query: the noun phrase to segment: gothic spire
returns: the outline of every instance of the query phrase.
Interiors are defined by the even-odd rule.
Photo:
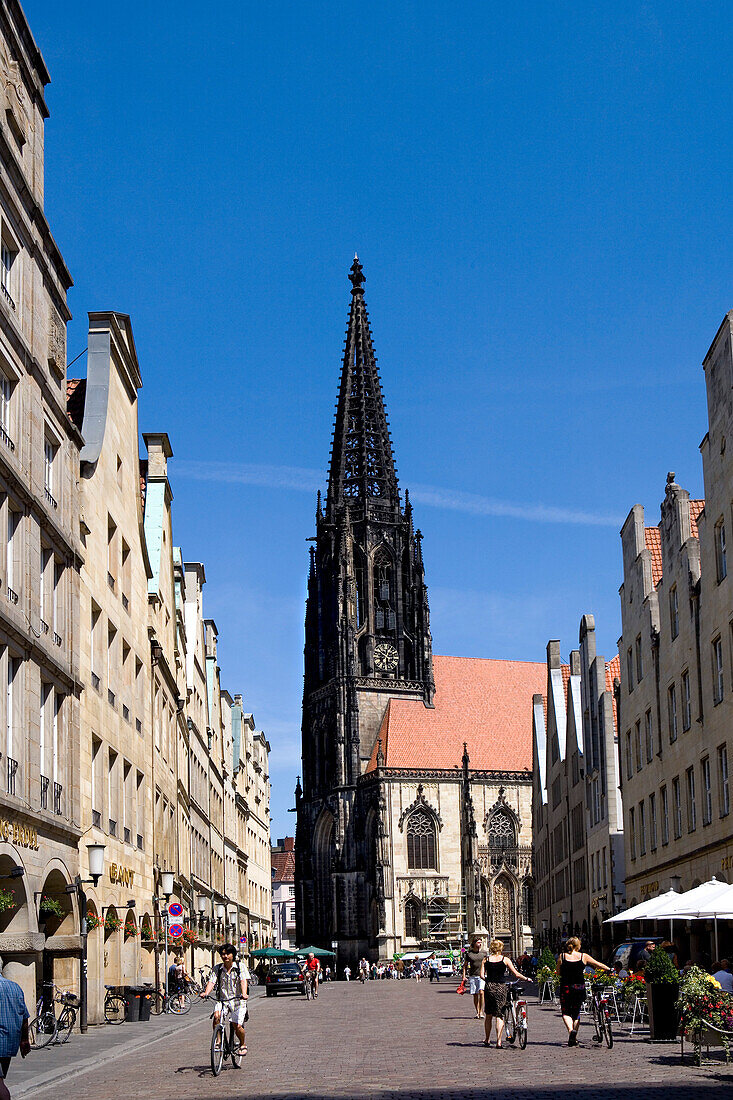
[[[332,447],[327,501],[328,511],[348,501],[365,503],[368,498],[377,499],[395,508],[399,504],[398,487],[390,436],[364,296],[364,274],[356,254],[349,276],[352,286],[352,297],[341,376]]]

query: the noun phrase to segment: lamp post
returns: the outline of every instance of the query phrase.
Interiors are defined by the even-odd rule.
[[[90,883],[96,887],[102,875],[104,867],[104,855],[106,846],[102,844],[87,844],[90,879],[82,879],[81,875],[77,874],[72,889],[76,891],[80,917],[80,927],[82,951],[80,961],[79,988],[79,1010],[80,1032],[86,1034],[88,1027],[87,1021],[88,1015],[88,957],[87,902],[84,885]]]

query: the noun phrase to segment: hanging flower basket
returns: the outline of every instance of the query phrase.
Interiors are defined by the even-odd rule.
[[[117,915],[108,913],[104,921],[105,932],[110,933],[117,932],[122,925],[122,921]]]
[[[141,943],[155,943],[155,938],[153,930],[150,924],[143,924],[141,931]]]
[[[98,928],[102,923],[101,919],[95,912],[88,911],[86,915],[87,931],[92,931]]]
[[[15,907],[16,903],[14,892],[0,888],[0,913],[5,912]]]
[[[40,912],[45,918],[54,917],[60,920],[64,917],[65,913],[61,902],[47,895],[42,895],[39,907]]]
[[[198,941],[198,934],[195,928],[184,929],[183,937],[182,938],[184,942],[190,946],[195,945]]]
[[[126,923],[124,931],[125,933],[125,938],[133,937],[137,937],[139,934],[139,930],[136,924],[132,923]]]

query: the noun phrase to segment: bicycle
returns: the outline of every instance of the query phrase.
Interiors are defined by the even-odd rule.
[[[211,1044],[211,1066],[213,1075],[218,1076],[227,1057],[231,1058],[232,1066],[237,1069],[241,1068],[242,1061],[244,1056],[241,1043],[236,1034],[233,1021],[231,1019],[231,1012],[229,1002],[225,1001],[222,1005],[219,1022],[213,1029]]]
[[[528,1032],[527,1002],[523,995],[524,990],[513,984],[508,984],[508,997],[504,1012],[505,1036],[508,1043],[513,1044],[518,1036],[520,1048],[524,1050],[527,1046]]]
[[[62,990],[53,983],[44,983],[56,992],[50,1008],[43,1010],[44,997],[38,1001],[36,1018],[29,1023],[29,1041],[32,1049],[42,1049],[53,1043],[66,1043],[77,1020],[77,1008],[79,1001],[76,994]],[[62,1008],[58,1018],[55,1014],[55,1004],[61,1004]]]
[[[315,999],[318,995],[315,974],[310,971],[306,971],[304,978],[304,987],[306,1000],[310,1000]]]
[[[166,995],[164,991],[150,988],[150,1009],[151,1015],[169,1014],[184,1015],[190,1010],[192,1003],[192,995],[187,990],[181,993],[171,992]]]
[[[126,1012],[126,1005],[125,998],[116,992],[117,987],[109,985],[105,985],[106,992],[103,1009],[106,1022],[112,1024],[119,1024],[124,1021]]]
[[[595,1029],[594,1041],[600,1044],[604,1041],[609,1049],[613,1047],[613,1038],[611,1018],[606,991],[591,990],[591,1013]]]

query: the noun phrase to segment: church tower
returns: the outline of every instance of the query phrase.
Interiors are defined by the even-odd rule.
[[[361,796],[361,780],[374,750],[389,699],[398,696],[432,705],[434,690],[429,613],[419,530],[415,532],[408,493],[401,502],[389,430],[365,302],[363,269],[356,256],[350,272],[351,302],[336,413],[325,508],[318,493],[315,540],[311,549],[305,624],[305,659],[302,734],[303,784],[297,788],[296,882],[299,893],[298,942],[330,946],[331,940],[339,941],[339,963],[373,952],[376,944],[373,909],[378,882],[375,866],[378,839],[373,833],[367,800]]]

